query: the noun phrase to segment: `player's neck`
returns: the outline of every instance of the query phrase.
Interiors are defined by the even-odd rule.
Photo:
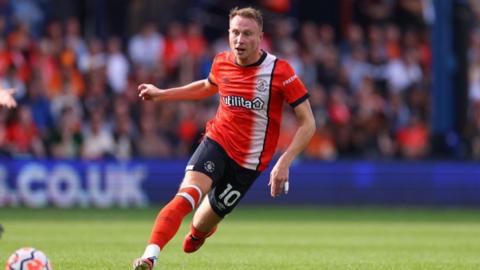
[[[259,49],[254,56],[256,57],[251,57],[251,58],[244,61],[241,61],[239,58],[235,59],[236,64],[243,67],[247,67],[250,66],[255,65],[263,58],[264,54],[266,54],[263,50]]]

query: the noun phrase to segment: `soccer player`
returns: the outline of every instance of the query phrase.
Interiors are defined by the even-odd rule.
[[[17,104],[13,96],[13,95],[15,91],[14,89],[0,89],[0,104],[1,106],[5,106],[8,108],[12,108],[16,107]]]
[[[315,123],[309,102],[307,90],[286,61],[278,58],[260,49],[263,21],[261,13],[253,8],[234,8],[229,15],[229,39],[230,51],[220,53],[216,55],[208,78],[176,88],[160,89],[150,84],[141,84],[138,88],[141,100],[162,101],[203,99],[218,93],[220,97],[220,103],[215,117],[207,123],[205,137],[192,156],[186,167],[185,176],[176,196],[159,212],[154,224],[149,242],[142,257],[134,261],[133,270],[149,270],[153,268],[161,251],[167,243],[176,233],[184,217],[196,208],[190,231],[185,238],[182,249],[188,253],[194,252],[200,248],[207,237],[213,234],[222,218],[233,210],[258,176],[268,165],[274,153],[279,135],[283,102],[289,102],[299,122],[299,127],[287,150],[282,154],[270,173],[271,196],[276,197],[287,190],[290,164],[308,143],[315,130]]]

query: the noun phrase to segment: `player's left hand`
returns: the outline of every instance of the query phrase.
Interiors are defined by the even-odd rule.
[[[284,165],[280,162],[277,162],[270,174],[270,178],[269,185],[271,188],[271,197],[275,197],[279,196],[282,192],[283,190],[286,194],[288,191],[288,186],[289,170],[289,166]]]
[[[145,84],[140,84],[138,87],[139,94],[137,95],[143,100],[155,100],[161,92],[161,90],[151,84],[147,84],[143,83]]]
[[[8,108],[14,108],[18,105],[17,104],[13,96],[14,92],[15,94],[15,89],[13,88],[9,88],[11,89],[0,89],[0,105],[6,106]]]

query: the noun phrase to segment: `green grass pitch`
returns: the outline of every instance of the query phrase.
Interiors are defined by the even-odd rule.
[[[250,270],[340,269],[385,270],[389,269],[408,270],[457,270],[480,269],[480,210],[381,209],[262,207],[243,206],[235,210],[221,225],[218,232],[195,254],[184,254],[181,249],[181,243],[188,228],[189,220],[185,221],[178,234],[162,252],[157,270]],[[0,241],[0,270],[9,254],[23,246],[33,246],[45,252],[51,260],[55,270],[130,270],[131,260],[142,253],[157,211],[153,208],[145,209],[112,209],[108,210],[82,209],[46,209],[0,208],[0,222],[6,229]]]

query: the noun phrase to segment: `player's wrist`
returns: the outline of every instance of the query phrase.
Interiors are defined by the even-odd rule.
[[[166,94],[167,90],[162,90],[157,88],[152,96],[154,101],[162,101],[166,100]]]
[[[282,155],[277,162],[277,164],[280,168],[281,167],[289,168],[292,161],[292,159],[291,159],[287,156],[286,155]]]

